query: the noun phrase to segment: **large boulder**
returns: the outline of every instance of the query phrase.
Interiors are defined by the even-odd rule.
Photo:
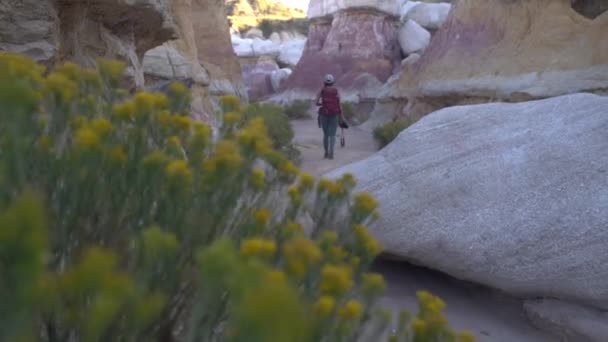
[[[399,30],[398,37],[399,43],[404,54],[409,55],[416,52],[420,52],[424,50],[428,45],[431,38],[431,34],[424,28],[416,22],[410,19],[411,20],[407,20]]]
[[[309,16],[313,17],[309,30],[308,39],[302,56],[289,79],[284,84],[282,94],[276,97],[296,96],[300,98],[314,98],[322,85],[323,75],[330,73],[335,76],[337,86],[345,96],[356,98],[364,96],[363,94],[374,94],[378,89],[377,84],[381,85],[390,77],[402,59],[397,36],[399,24],[398,16],[380,10],[373,4],[367,7],[357,7],[357,3],[362,6],[365,1],[348,2],[349,7],[341,11],[322,10],[330,14],[323,17],[314,17],[316,13],[309,10]],[[354,82],[364,74],[374,76],[376,82]],[[325,2],[314,0],[310,4],[312,10]],[[389,3],[389,1],[376,1],[377,4]],[[342,5],[347,2],[335,2]]]
[[[513,104],[503,103],[450,107],[431,113],[403,132],[386,148],[369,158],[344,167],[329,174],[332,178],[349,171],[359,180],[357,190],[370,192],[379,200],[381,219],[371,227],[373,233],[386,248],[386,252],[466,280],[487,285],[520,296],[538,296],[559,298],[606,309],[608,305],[608,188],[608,111],[608,97],[589,94],[574,94],[547,99]]]

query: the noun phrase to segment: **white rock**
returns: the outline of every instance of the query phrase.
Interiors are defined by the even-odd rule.
[[[263,40],[258,38],[254,38],[252,43],[254,54],[257,56],[279,56],[282,47],[278,44],[276,44],[269,40]]]
[[[286,31],[282,31],[279,33],[281,40],[282,44],[283,43],[291,40],[295,38],[295,34],[292,32]]]
[[[550,297],[606,309],[608,304],[608,194],[608,141],[606,137],[608,97],[589,94],[571,94],[542,100],[518,103],[498,103],[449,107],[429,114],[399,135],[389,146],[367,159],[333,171],[327,177],[336,177],[347,172],[352,173],[359,183],[355,191],[368,191],[379,200],[380,219],[370,227],[372,233],[390,253],[462,279],[486,285],[519,296]]]
[[[269,36],[269,40],[276,44],[280,44],[282,41],[281,37],[278,32],[274,32]]]
[[[402,26],[399,30],[398,35],[399,43],[404,54],[408,55],[415,52],[419,52],[425,49],[428,45],[430,43],[431,35],[428,31],[413,20],[407,20]]]
[[[194,64],[187,59],[177,50],[167,45],[161,45],[146,52],[143,59],[143,69],[145,74],[168,79],[179,78],[192,78],[197,84],[206,84],[210,81],[207,73],[202,66]]]
[[[419,61],[420,57],[421,57],[420,54],[416,53],[413,53],[409,55],[409,56],[402,60],[401,64],[402,66],[406,66],[411,65]]]
[[[254,56],[255,54],[253,48],[253,40],[248,38],[241,38],[240,36],[232,35],[231,40],[233,48],[237,56],[241,57]]]
[[[260,29],[256,28],[251,28],[245,33],[244,37],[253,39],[254,38],[258,38],[263,39],[264,37],[263,33]]]
[[[399,14],[402,22],[406,22],[406,17],[410,10],[417,6],[421,2],[419,1],[405,1],[400,7],[400,12]]]
[[[279,54],[278,61],[281,63],[292,67],[296,66],[300,59],[302,55],[306,42],[306,40],[297,39],[299,40],[292,40],[285,43],[281,45],[280,56]]]
[[[392,0],[311,0],[309,4],[307,15],[309,19],[331,15],[338,11],[350,8],[371,8],[399,17],[400,9],[398,5],[398,1]]]
[[[451,4],[447,3],[420,3],[413,8],[407,13],[406,18],[410,19],[415,21],[422,26],[428,29],[438,29],[445,22],[447,18],[451,8]]]
[[[283,81],[287,79],[291,74],[292,70],[287,68],[283,68],[272,72],[270,76],[271,80],[272,88],[274,92],[278,91]]]

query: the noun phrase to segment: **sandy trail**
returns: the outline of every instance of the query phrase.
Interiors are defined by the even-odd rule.
[[[395,312],[405,309],[415,313],[417,306],[415,294],[418,289],[426,289],[439,296],[448,304],[446,312],[452,326],[457,329],[467,329],[475,334],[478,341],[499,342],[537,342],[554,341],[557,340],[536,329],[525,318],[521,301],[498,293],[493,290],[454,279],[443,274],[402,262],[378,260],[373,267],[374,271],[382,273],[387,281],[388,288],[382,304]],[[345,131],[346,147],[340,147],[337,139],[334,160],[323,159],[322,133],[315,120],[294,120],[292,124],[295,134],[294,141],[301,152],[302,162],[301,169],[318,177],[339,167],[368,157],[376,151],[376,144],[370,133],[353,127]]]

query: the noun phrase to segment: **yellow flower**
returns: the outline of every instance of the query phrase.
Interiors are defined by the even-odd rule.
[[[172,118],[172,122],[175,127],[183,131],[188,131],[190,128],[192,123],[191,119],[187,116],[178,115],[174,115]]]
[[[413,329],[416,335],[424,335],[426,331],[427,326],[425,321],[419,319],[415,319],[413,322]]]
[[[347,258],[348,254],[342,247],[338,246],[331,246],[329,249],[329,254],[330,258],[329,259],[333,262],[341,262]]]
[[[301,204],[302,200],[302,197],[299,191],[298,187],[294,186],[290,186],[288,190],[288,194],[293,204],[297,206]]]
[[[251,182],[256,189],[261,189],[264,187],[265,183],[265,172],[257,168],[252,171],[251,178]]]
[[[76,132],[75,141],[77,146],[87,148],[91,148],[99,146],[99,138],[97,134],[92,129],[86,128],[81,128]]]
[[[97,61],[97,64],[100,74],[105,77],[110,81],[114,82],[119,80],[122,76],[127,65],[124,62],[116,60],[111,60],[99,58]]]
[[[225,113],[232,112],[236,112],[240,111],[240,100],[239,98],[235,96],[228,95],[226,96],[221,96],[220,98],[220,102],[222,110]]]
[[[270,210],[263,208],[258,210],[257,210],[254,215],[256,223],[259,225],[264,226],[268,224],[270,220],[271,214]]]
[[[169,158],[164,152],[160,151],[155,151],[145,156],[143,160],[143,165],[147,167],[156,168],[164,166],[169,160]]]
[[[348,291],[353,287],[353,283],[351,271],[349,268],[343,266],[329,265],[325,265],[321,272],[321,281],[320,288],[321,292],[325,294],[329,294],[339,296],[344,294]]]
[[[271,151],[272,151],[272,142],[267,133],[267,129],[262,118],[255,118],[248,123],[247,126],[240,130],[237,137],[239,143],[244,146],[248,147],[252,149],[259,155],[264,155]]]
[[[366,214],[370,214],[378,207],[378,203],[372,195],[368,193],[363,192],[355,195],[354,200],[354,206],[353,210]]]
[[[188,90],[186,86],[180,82],[172,82],[169,86],[169,90],[172,95],[177,96],[184,96],[187,94]]]
[[[127,158],[127,156],[122,146],[116,146],[111,150],[110,155],[111,160],[120,164],[122,164],[126,162]]]
[[[142,238],[145,256],[148,261],[155,262],[160,258],[174,255],[179,250],[179,243],[175,235],[169,232],[164,232],[159,226],[152,226],[152,227],[145,229],[142,234]]]
[[[355,179],[353,175],[350,173],[346,173],[341,177],[340,181],[343,185],[349,188],[354,188],[356,185],[357,184]]]
[[[282,285],[287,283],[287,278],[284,272],[275,270],[271,270],[266,272],[266,279],[267,279],[269,283]]]
[[[386,285],[383,276],[379,274],[371,273],[365,273],[362,278],[363,284],[363,293],[367,296],[375,296],[381,294],[385,291]]]
[[[321,296],[318,300],[315,305],[315,311],[322,317],[326,317],[330,315],[334,309],[335,305],[335,300],[333,297],[329,296]]]
[[[241,119],[241,117],[240,113],[236,112],[229,112],[225,114],[224,119],[224,123],[231,125],[238,123]]]
[[[287,238],[291,238],[297,235],[299,235],[303,233],[303,229],[301,225],[295,222],[290,221],[282,228],[282,232],[283,236]]]
[[[189,168],[187,162],[184,160],[172,160],[166,167],[166,172],[168,176],[175,180],[186,181],[190,181],[192,177],[192,172]]]
[[[276,252],[276,245],[275,241],[271,240],[264,239],[258,238],[254,238],[243,241],[241,245],[240,252],[242,256],[247,257],[259,256],[260,257],[272,257]]]
[[[364,253],[367,258],[372,258],[379,254],[382,250],[382,248],[378,241],[371,236],[365,226],[358,224],[353,228],[359,249]]]
[[[135,110],[135,104],[131,101],[126,101],[128,102],[118,103],[113,105],[112,111],[112,115],[122,120],[126,120],[131,118],[134,116]]]
[[[159,97],[160,95],[153,94],[145,92],[140,92],[135,95],[133,100],[134,102],[136,113],[139,115],[143,115],[151,113],[156,107],[159,102],[162,101]]]
[[[320,244],[327,247],[331,246],[337,242],[338,240],[338,235],[335,231],[329,230],[325,230],[327,231],[323,231],[323,232],[320,239]]]
[[[110,132],[111,132],[112,128],[112,124],[107,119],[103,118],[97,118],[92,121],[91,124],[92,129],[100,136],[104,136]]]
[[[167,145],[171,146],[172,147],[181,147],[181,142],[179,137],[177,136],[172,136],[167,139]]]
[[[69,79],[73,81],[77,81],[81,75],[82,71],[80,67],[74,63],[70,62],[67,62],[57,68],[57,72],[65,76]]]
[[[216,150],[213,156],[209,159],[205,160],[205,167],[209,172],[215,171],[218,167],[222,168],[233,169],[237,169],[242,165],[243,159],[241,155],[237,145],[232,141],[228,140],[224,140],[217,144]]]
[[[77,84],[72,81],[65,76],[61,74],[57,73],[52,73],[46,78],[45,83],[45,90],[47,94],[51,94],[55,96],[58,100],[64,103],[71,101],[77,94],[78,90]]]
[[[171,112],[164,110],[166,111],[161,111],[158,115],[158,119],[160,124],[165,127],[169,125],[171,123],[172,117],[170,113]]]
[[[282,163],[279,168],[279,171],[285,174],[290,176],[295,175],[297,175],[299,171],[297,167],[290,161],[285,161],[287,162]]]
[[[314,178],[310,173],[304,172],[300,174],[300,185],[302,189],[306,190],[311,189],[314,185]]]
[[[329,190],[332,186],[333,182],[330,180],[326,178],[321,178],[318,183],[317,188],[319,192],[328,192]]]
[[[302,237],[296,237],[286,242],[283,246],[283,254],[287,262],[287,267],[289,271],[298,277],[303,277],[311,266],[318,264],[322,258],[322,253],[316,244],[310,240]]]
[[[355,300],[350,300],[340,309],[339,313],[340,317],[346,320],[354,321],[358,321],[362,317],[363,311],[363,307],[361,303]]]

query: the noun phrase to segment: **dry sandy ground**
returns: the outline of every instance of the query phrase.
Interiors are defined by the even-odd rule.
[[[448,305],[446,312],[452,326],[457,329],[466,329],[474,333],[480,342],[547,342],[556,340],[531,326],[525,318],[521,301],[498,293],[492,290],[454,279],[440,273],[401,262],[380,260],[374,266],[374,271],[381,273],[385,276],[388,286],[387,293],[383,299],[383,306],[397,312],[404,308],[415,313],[417,306],[415,292],[420,289],[428,290],[444,299]],[[376,145],[371,134],[353,127],[345,131],[346,147],[336,146],[334,160],[323,159],[322,134],[315,120],[298,120],[292,122],[295,134],[295,143],[301,152],[302,162],[301,168],[317,176],[321,175],[339,167],[367,157],[376,151]]]

